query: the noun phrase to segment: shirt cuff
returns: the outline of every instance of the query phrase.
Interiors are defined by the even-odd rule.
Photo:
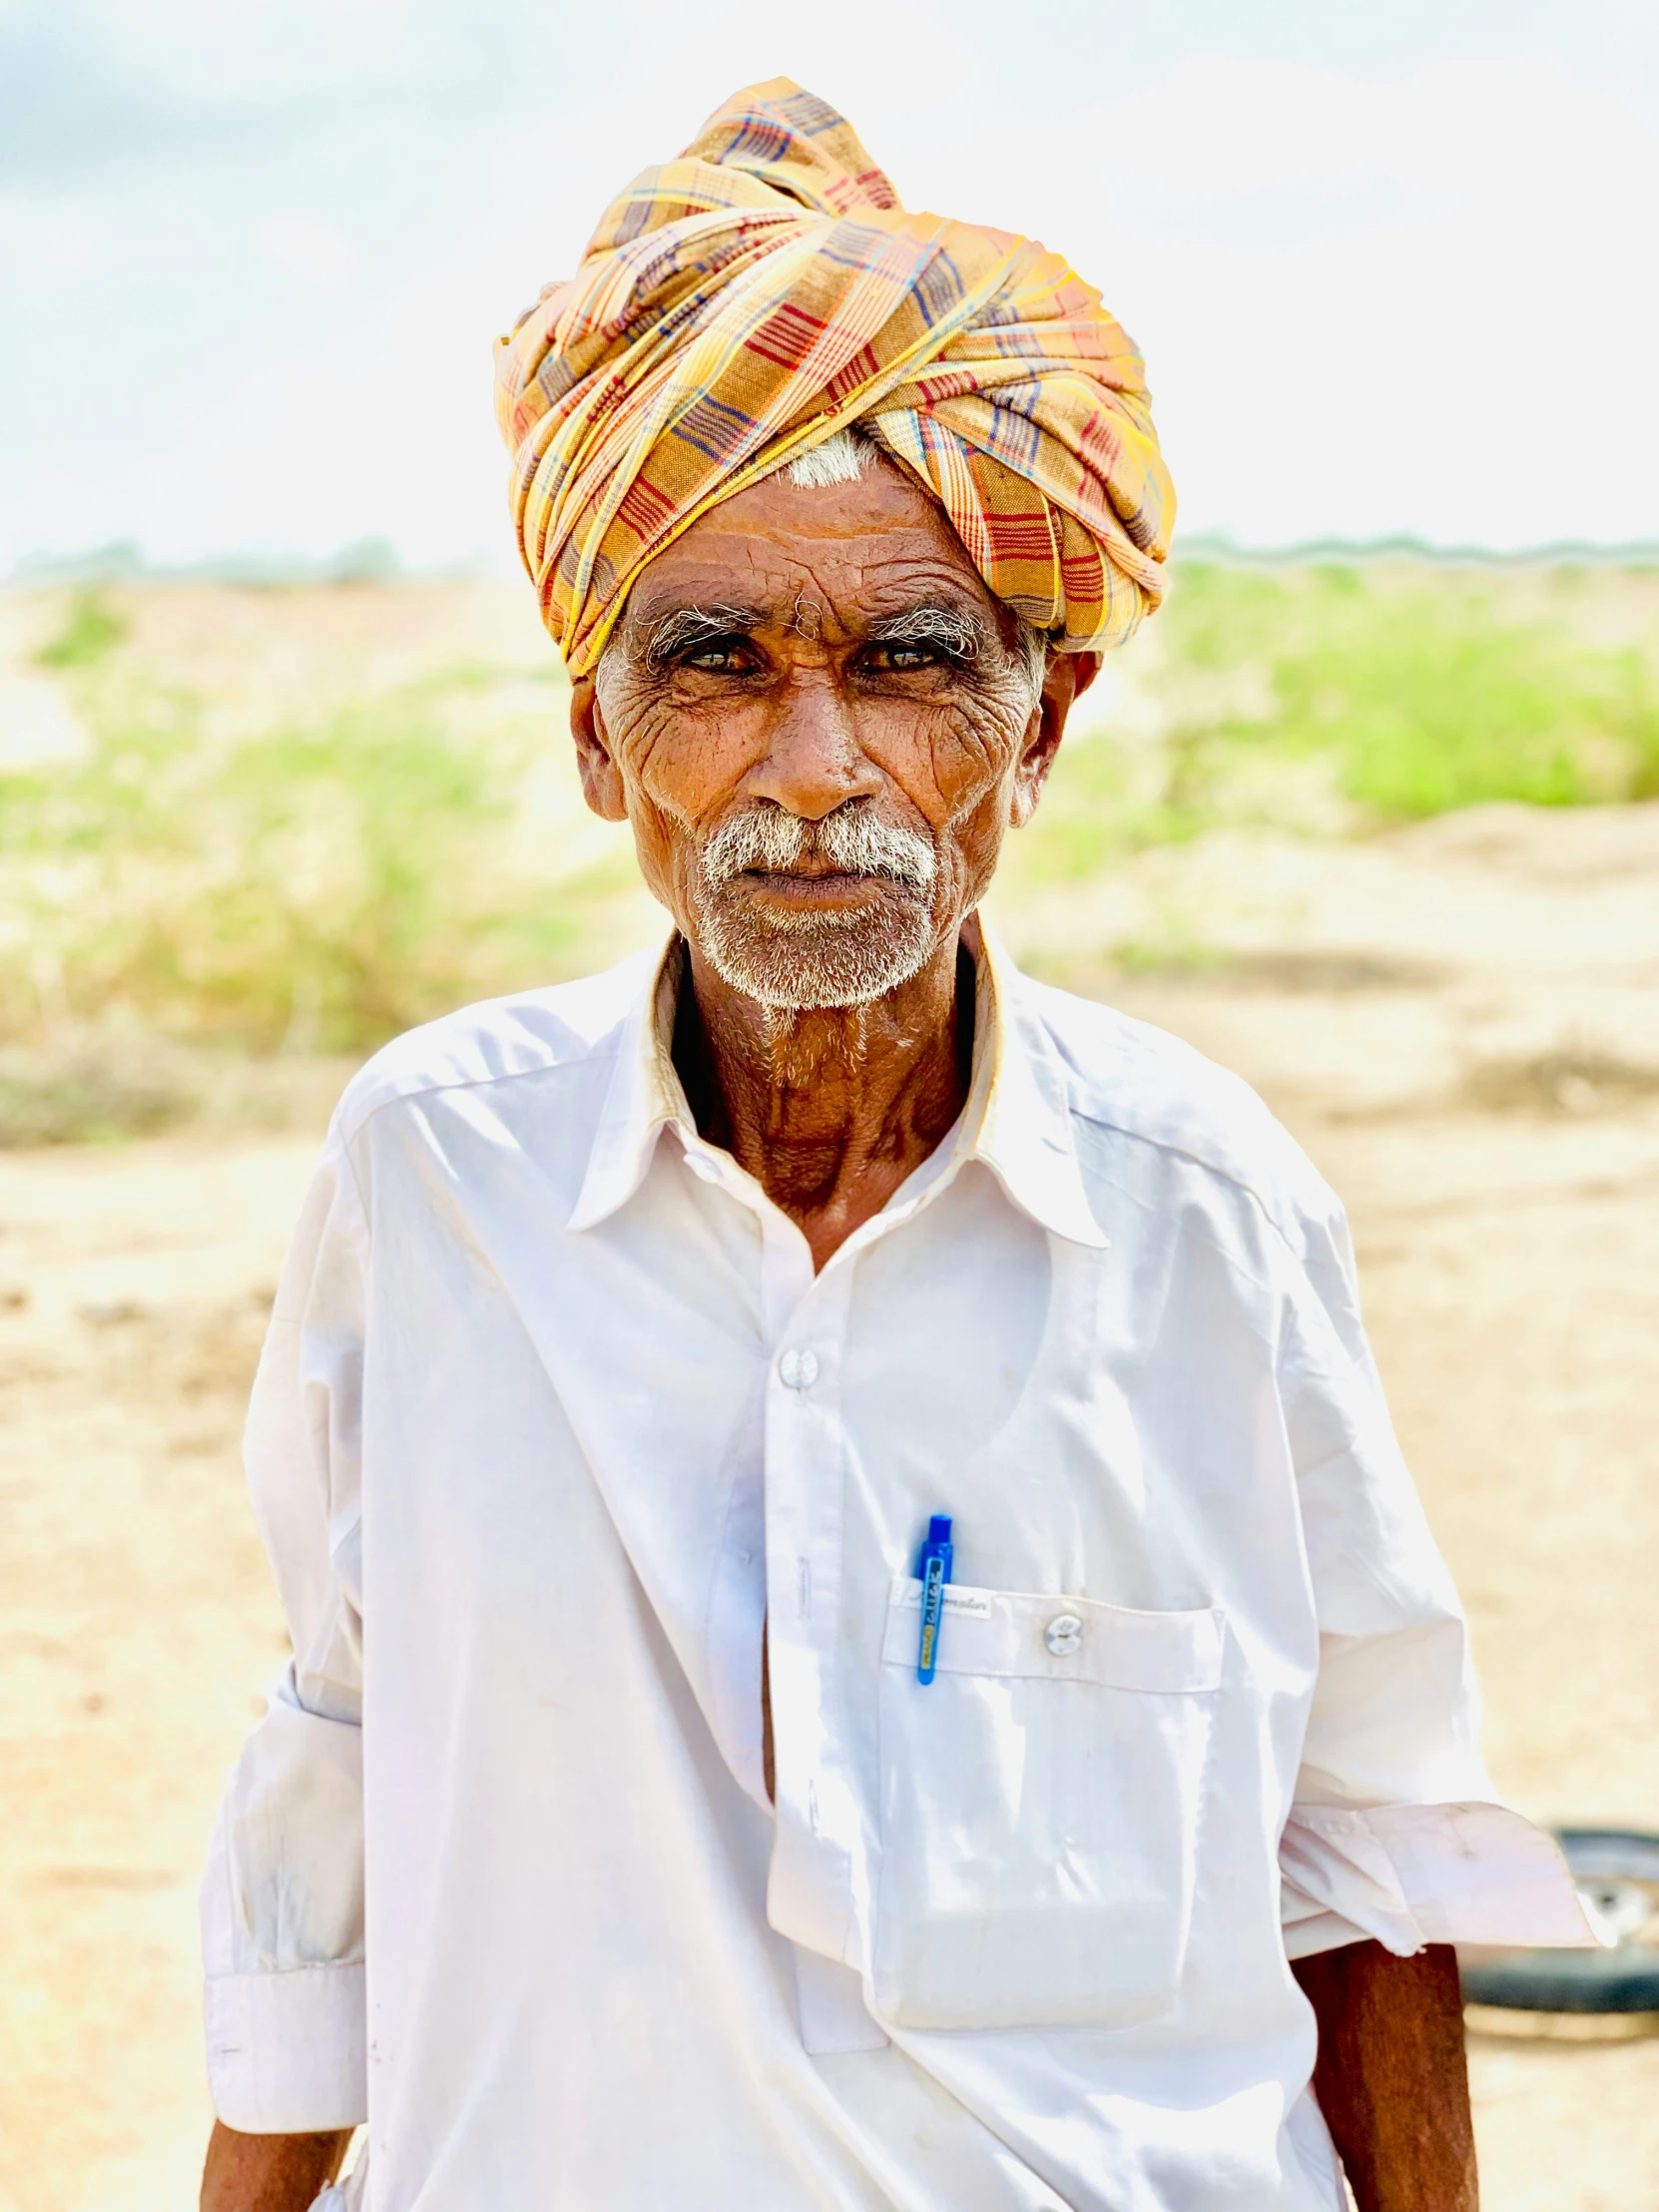
[[[216,2114],[227,2127],[250,2134],[310,2133],[355,2127],[366,2119],[366,2025],[364,1964],[360,1961],[209,1977],[205,2003],[209,2079]]]
[[[1398,1955],[1410,1955],[1431,1942],[1536,1947],[1594,1946],[1598,1941],[1561,1853],[1551,1838],[1508,1808],[1489,1803],[1394,1805],[1358,1809],[1295,1805],[1281,1843],[1286,1950],[1292,1958],[1372,1937]]]

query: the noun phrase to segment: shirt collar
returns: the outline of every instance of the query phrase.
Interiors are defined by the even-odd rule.
[[[1103,1250],[1107,1243],[1089,1204],[1076,1154],[1065,1069],[1042,1023],[1028,1004],[1022,978],[988,924],[975,915],[964,932],[976,969],[975,1045],[968,1100],[955,1130],[950,1161],[928,1187],[929,1196],[972,1160],[990,1169],[1012,1202],[1043,1227],[1073,1243]],[[577,1232],[596,1226],[629,1201],[644,1180],[663,1128],[673,1127],[690,1146],[700,1142],[671,1052],[678,994],[684,969],[680,939],[672,935],[621,1024],[614,1070],[569,1228]]]
[[[644,1178],[663,1128],[673,1125],[690,1134],[693,1118],[671,1054],[683,953],[676,931],[647,971],[646,978],[623,1019],[615,1062],[584,1179],[568,1226],[577,1232],[591,1228],[610,1216],[632,1197]]]
[[[1066,1069],[1045,1027],[1032,1007],[1026,983],[991,927],[977,915],[969,925],[977,977],[974,1074],[957,1142],[965,1157],[979,1160],[993,1172],[1010,1199],[1040,1225],[1072,1243],[1103,1250],[1108,1243],[1090,1206],[1077,1156]]]

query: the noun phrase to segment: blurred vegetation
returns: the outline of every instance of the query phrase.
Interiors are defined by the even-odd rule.
[[[64,672],[87,743],[76,758],[0,767],[0,1046],[71,1030],[83,1062],[88,1023],[140,1024],[160,1038],[264,1052],[354,1053],[466,999],[567,971],[598,903],[631,880],[619,852],[571,870],[537,839],[557,842],[562,794],[548,791],[563,701],[550,683],[527,708],[523,683],[502,685],[491,670],[461,665],[247,732],[218,728],[211,700],[179,683],[123,668],[121,622],[94,598],[81,598],[35,664]]]
[[[594,917],[635,905],[627,841],[586,830],[563,740],[561,680],[546,656],[529,673],[435,653],[417,673],[265,715],[245,698],[234,712],[185,657],[140,653],[141,602],[93,591],[69,598],[31,667],[59,688],[85,739],[70,757],[0,759],[0,1138],[155,1125],[192,1091],[184,1077],[114,1086],[100,1077],[99,1024],[157,1039],[157,1049],[351,1054],[465,999],[569,974],[615,953]],[[1494,799],[1554,807],[1617,802],[1659,794],[1659,681],[1641,651],[1594,642],[1574,613],[1602,583],[1565,570],[1517,592],[1499,573],[1397,564],[1280,569],[1185,563],[1167,605],[1084,704],[1035,825],[1009,848],[1013,887],[1087,878],[1132,849],[1243,822],[1350,834]],[[55,1071],[34,1083],[17,1056],[58,1037]]]
[[[1023,879],[1092,873],[1113,851],[1189,837],[1226,823],[1264,823],[1356,833],[1499,799],[1553,807],[1627,802],[1659,795],[1659,676],[1643,651],[1587,644],[1561,605],[1597,587],[1578,570],[1558,570],[1524,612],[1502,573],[1331,564],[1296,572],[1186,563],[1146,640],[1153,664],[1143,670],[1139,737],[1114,737],[1108,708],[1099,742],[1069,748],[1015,863]]]
[[[109,604],[105,596],[93,590],[76,595],[62,630],[35,654],[36,665],[56,670],[95,666],[128,632],[127,620]]]
[[[1452,575],[1440,589],[1369,590],[1360,569],[1335,565],[1316,569],[1297,591],[1274,577],[1203,568],[1191,574],[1174,611],[1172,651],[1194,669],[1221,671],[1246,665],[1267,640],[1268,705],[1263,713],[1219,717],[1213,728],[1184,731],[1182,773],[1201,788],[1229,748],[1272,746],[1293,757],[1330,756],[1344,794],[1384,821],[1423,818],[1491,799],[1560,807],[1645,797],[1659,791],[1659,685],[1638,651],[1590,650],[1558,623],[1504,619],[1489,588]]]

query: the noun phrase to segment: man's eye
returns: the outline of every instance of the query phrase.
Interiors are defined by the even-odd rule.
[[[868,658],[868,663],[877,673],[901,673],[925,669],[938,665],[942,657],[937,649],[927,645],[904,643],[877,645]]]
[[[688,651],[678,658],[681,667],[709,673],[749,673],[753,665],[753,653],[744,640],[713,640]]]

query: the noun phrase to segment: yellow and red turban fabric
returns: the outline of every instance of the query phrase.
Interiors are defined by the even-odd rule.
[[[550,630],[574,674],[592,669],[642,567],[711,508],[853,423],[936,496],[991,592],[1069,651],[1117,645],[1159,601],[1175,499],[1152,424],[1142,359],[1127,334],[1062,258],[1019,236],[904,210],[845,120],[785,78],[736,94],[679,159],[647,170],[609,207],[573,279],[551,286],[496,349],[497,416],[512,457],[512,505],[522,553]]]

